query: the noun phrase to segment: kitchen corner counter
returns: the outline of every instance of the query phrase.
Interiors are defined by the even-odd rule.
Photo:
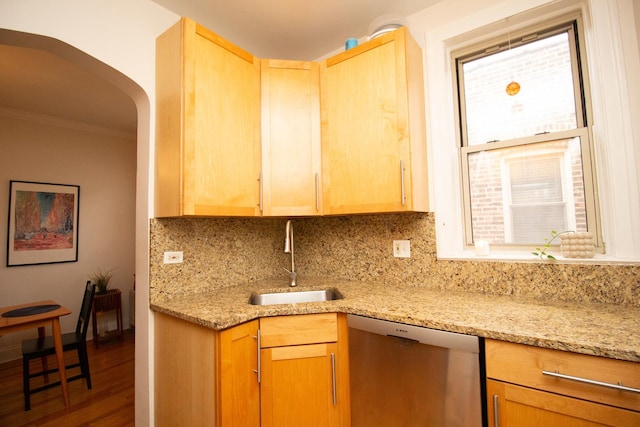
[[[550,302],[514,296],[495,295],[337,280],[308,278],[296,290],[336,288],[345,298],[333,301],[309,303],[255,306],[248,303],[252,292],[285,292],[291,290],[286,285],[286,279],[268,280],[221,288],[213,291],[191,294],[153,297],[150,306],[154,310],[219,331],[259,317],[327,312],[343,312],[413,325],[560,350],[631,361],[640,362],[640,307],[590,303]]]

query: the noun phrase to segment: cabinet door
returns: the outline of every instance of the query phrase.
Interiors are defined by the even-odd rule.
[[[262,142],[261,207],[264,216],[299,216],[319,215],[321,211],[321,174],[320,128],[319,83],[319,64],[311,62],[272,60],[262,60],[261,70],[262,106]]]
[[[258,369],[258,347],[257,338],[259,321],[255,320],[224,330],[217,335],[217,360],[216,369],[218,381],[218,392],[216,405],[219,409],[217,413],[218,419],[217,425],[223,427],[260,427],[260,393],[257,375]]]
[[[261,349],[262,358],[261,383],[261,411],[263,427],[274,426],[280,427],[319,426],[331,427],[340,425],[339,403],[336,389],[338,378],[336,374],[337,364],[336,356],[338,347],[335,343],[296,346]]]
[[[321,95],[324,214],[384,212],[427,211],[427,181],[422,64],[421,52],[404,27],[323,61],[321,68]]]
[[[180,22],[159,37],[157,41],[156,88],[157,115],[155,216],[252,216],[258,214],[258,181],[260,162],[260,64],[258,59],[191,20],[184,17]]]
[[[595,403],[493,380],[487,380],[488,409],[489,427],[496,427],[516,426],[521,427],[586,427],[603,426],[630,427],[640,425],[640,413],[632,411]]]

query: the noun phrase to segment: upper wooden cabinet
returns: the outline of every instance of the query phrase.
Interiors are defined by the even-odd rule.
[[[261,209],[264,216],[306,216],[322,214],[321,195],[321,165],[320,132],[319,67],[318,63],[298,61],[262,60],[261,73],[262,105],[262,162],[261,185]]]
[[[403,27],[319,63],[300,61],[260,60],[186,17],[158,37],[156,57],[156,112],[155,217],[197,216],[301,216],[428,211],[427,165],[424,120],[424,99],[421,49]]]
[[[428,211],[427,164],[424,119],[424,97],[421,49],[404,27],[325,60],[321,64],[321,112],[324,206],[324,214],[379,213],[380,212]]]
[[[260,61],[252,55],[187,18],[183,18],[157,39],[156,64],[156,101],[157,111],[156,134],[155,217],[188,216],[259,216],[260,126]]]

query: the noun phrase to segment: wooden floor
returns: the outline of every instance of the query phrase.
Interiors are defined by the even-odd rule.
[[[131,331],[125,331],[123,343],[115,340],[102,343],[97,351],[92,341],[88,341],[89,362],[93,389],[87,390],[85,379],[69,382],[69,388],[71,407],[65,408],[60,386],[32,395],[31,400],[31,410],[24,411],[24,398],[22,390],[22,359],[0,364],[0,426],[63,426],[67,427],[78,426],[134,426],[134,356],[135,352],[134,335]],[[77,352],[66,352],[65,356],[69,361],[77,359]],[[51,357],[48,362],[50,367],[55,367],[55,358]],[[33,367],[39,370],[39,361],[33,361]],[[57,380],[54,374],[49,379]],[[77,372],[73,369],[68,375]],[[34,383],[40,379],[33,379]]]

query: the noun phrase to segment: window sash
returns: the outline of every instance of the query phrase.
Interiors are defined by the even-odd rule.
[[[462,176],[462,187],[465,229],[465,245],[470,248],[473,244],[473,235],[471,193],[468,164],[470,155],[475,153],[528,145],[577,138],[580,146],[583,176],[587,229],[591,231],[597,230],[596,207],[595,195],[596,189],[594,180],[589,129],[581,128],[566,131],[539,135],[494,143],[462,147],[460,151],[460,157]],[[541,243],[539,242],[517,244],[507,243],[491,244],[506,250],[515,250]],[[510,227],[510,224],[505,224],[505,230]],[[572,226],[571,221],[567,225]],[[567,199],[562,201],[566,203]]]
[[[457,71],[458,86],[456,90],[462,146],[467,146],[469,141],[467,124],[465,97],[463,96],[465,89],[464,72],[463,68],[466,63],[488,56],[511,49],[523,46],[530,43],[562,33],[567,31],[570,53],[572,77],[576,119],[576,128],[587,127],[587,110],[584,105],[585,89],[581,77],[581,65],[579,51],[577,44],[578,20],[548,28],[537,28],[533,30],[507,35],[507,39],[499,42],[482,44],[488,47],[473,50],[469,53],[454,53],[455,64]],[[485,144],[477,144],[482,146],[490,142],[486,140]]]

